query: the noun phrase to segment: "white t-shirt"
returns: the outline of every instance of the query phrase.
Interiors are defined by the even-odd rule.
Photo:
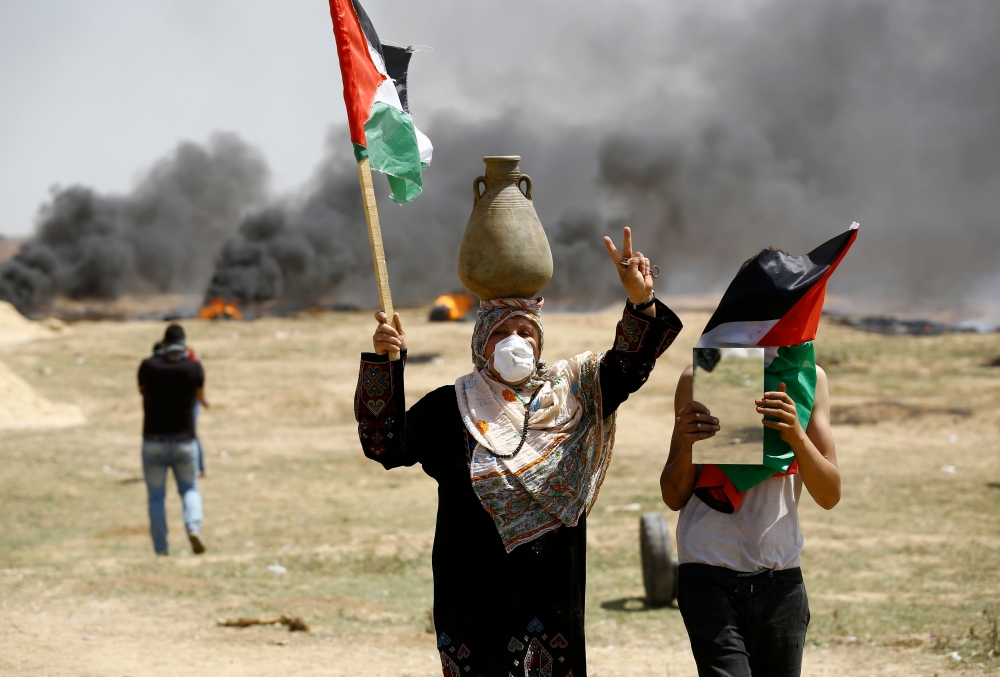
[[[788,569],[800,566],[800,556],[804,541],[799,527],[798,506],[802,490],[801,474],[769,478],[746,492],[739,508],[731,515],[714,510],[694,495],[680,512],[676,533],[679,563],[702,563],[742,572],[751,572],[761,569]]]

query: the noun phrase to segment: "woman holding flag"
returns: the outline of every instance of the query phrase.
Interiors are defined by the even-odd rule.
[[[700,675],[736,677],[799,675],[810,612],[800,566],[803,542],[797,511],[803,485],[819,506],[830,510],[840,501],[841,481],[830,423],[829,391],[826,374],[815,362],[813,345],[829,278],[857,236],[857,225],[804,256],[793,256],[771,247],[745,262],[725,294],[698,343],[698,348],[765,347],[765,392],[754,404],[765,428],[762,465],[695,465],[692,461],[692,445],[714,436],[726,425],[693,398],[693,366],[682,373],[675,394],[675,422],[668,458],[660,479],[663,501],[673,510],[680,510],[677,528],[678,570],[677,599]]]
[[[632,249],[630,229],[626,228],[621,252],[607,237],[604,242],[629,298],[610,350],[602,354],[588,352],[549,365],[541,359],[544,337],[540,314],[543,299],[504,298],[482,301],[472,337],[473,371],[430,393],[407,410],[404,398],[405,333],[397,313],[391,326],[385,313],[376,313],[375,353],[363,353],[354,408],[364,454],[387,469],[418,464],[439,483],[439,504],[432,560],[434,579],[434,621],[443,673],[446,677],[507,677],[512,674],[536,677],[585,677],[584,614],[586,563],[586,520],[611,460],[617,408],[646,381],[656,361],[682,328],[675,314],[654,297],[650,261]],[[391,351],[399,351],[404,359],[390,361]]]

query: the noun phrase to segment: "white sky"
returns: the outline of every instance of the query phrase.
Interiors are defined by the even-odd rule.
[[[213,131],[234,131],[264,152],[273,172],[273,188],[278,192],[302,184],[322,155],[329,125],[346,120],[327,1],[319,0],[1,0],[0,17],[0,235],[25,235],[32,231],[35,213],[53,185],[84,184],[103,192],[126,192],[139,173],[183,140],[204,141]],[[575,12],[576,4],[561,0],[519,0],[504,2],[369,0],[364,4],[384,41],[433,47],[433,51],[416,54],[411,69],[411,105],[417,122],[435,110],[458,109],[474,117],[513,107],[569,111],[577,120],[605,116],[623,99],[621,88],[639,87],[644,74],[601,71],[601,49],[628,50],[629,44],[601,44],[586,37],[601,33],[601,23],[617,23],[620,36],[636,18],[626,2],[607,0],[592,3],[591,12]],[[649,19],[670,12],[644,0],[631,0]],[[579,100],[587,92],[601,94]]]
[[[215,130],[234,130],[266,153],[278,188],[301,181],[320,157],[328,124],[345,119],[328,10],[323,1],[231,2],[196,0],[3,0],[0,9],[0,234],[26,234],[32,229],[34,213],[52,184],[84,183],[103,191],[127,191],[137,173],[182,140],[204,141]]]

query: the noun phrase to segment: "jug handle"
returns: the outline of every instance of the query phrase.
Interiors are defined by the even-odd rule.
[[[526,182],[526,187],[525,196],[530,202],[532,199],[532,182],[529,176],[525,174],[521,174],[517,181],[518,188],[520,189],[520,185],[522,181]]]
[[[479,176],[474,179],[473,183],[474,199],[474,204],[477,204],[481,196],[479,188],[480,182],[483,186],[484,194],[486,189],[486,176]]]

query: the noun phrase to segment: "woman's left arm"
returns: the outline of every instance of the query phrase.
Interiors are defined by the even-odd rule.
[[[630,394],[638,390],[648,378],[657,358],[669,347],[683,326],[679,319],[666,305],[655,299],[653,291],[654,279],[650,262],[641,252],[633,252],[631,229],[624,227],[622,249],[618,249],[609,237],[604,238],[605,246],[628,297],[622,320],[618,323],[613,348],[602,357],[599,376],[603,416],[610,416]]]
[[[784,383],[779,385],[779,392],[766,392],[763,398],[757,400],[757,412],[765,415],[763,425],[778,430],[782,439],[790,445],[795,455],[804,485],[818,505],[828,510],[836,506],[841,497],[841,477],[837,461],[835,445],[830,424],[830,402],[828,380],[824,371],[817,365],[817,378],[814,404],[807,430],[802,429],[794,402],[786,392]]]
[[[613,347],[602,356],[599,373],[599,383],[601,391],[603,417],[611,416],[630,394],[636,392],[648,379],[658,357],[667,350],[683,327],[679,317],[658,299],[650,309],[656,313],[654,317],[626,306],[621,320],[617,326]]]

